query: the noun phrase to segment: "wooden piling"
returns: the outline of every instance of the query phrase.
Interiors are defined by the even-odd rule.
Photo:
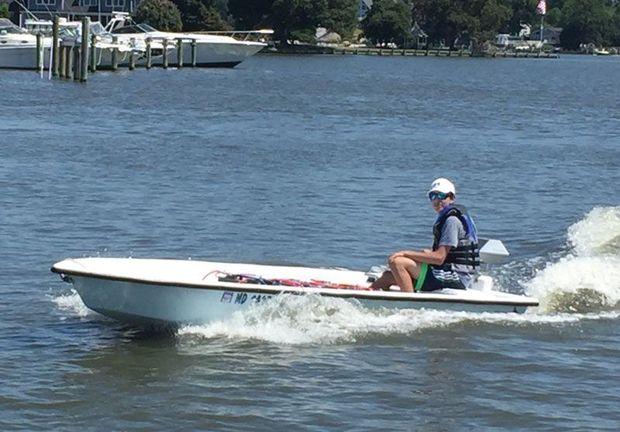
[[[147,37],[146,42],[146,68],[149,69],[152,67],[152,56],[151,43],[151,39]]]
[[[68,79],[69,75],[69,65],[70,61],[69,57],[70,53],[69,46],[65,45],[64,44],[62,54],[63,60],[62,71],[61,73],[64,79]]]
[[[90,31],[90,17],[82,17],[82,34],[80,50],[80,71],[79,80],[82,82],[86,82],[88,77],[88,57],[89,53]]]
[[[81,47],[78,46],[73,49],[73,78],[76,82],[80,80],[81,72]]]
[[[168,51],[167,49],[168,41],[167,39],[163,39],[162,43],[163,47],[163,68],[166,69],[168,68]]]
[[[43,41],[42,36],[39,32],[36,36],[36,66],[37,72],[38,72],[42,71],[43,67],[44,58],[43,55]]]
[[[66,47],[65,52],[66,57],[65,64],[65,77],[70,80],[73,80],[74,76],[73,71],[73,45],[70,45]]]
[[[64,60],[64,49],[63,47],[59,47],[58,52],[58,56],[59,56],[57,64],[58,72],[56,76],[60,78],[64,77],[63,76]]]
[[[129,53],[129,70],[134,70],[135,68],[135,58],[134,51],[132,48],[131,51]]]
[[[191,44],[191,61],[192,67],[196,67],[197,61],[197,44],[195,39],[192,39]]]
[[[65,68],[65,59],[66,61],[65,52],[65,48],[64,46],[60,46],[58,50],[58,63],[57,65],[58,69],[58,73],[56,76],[60,78],[64,78]]]
[[[96,35],[92,33],[91,37],[90,46],[90,68],[91,72],[96,72],[97,68],[96,43]]]
[[[181,38],[177,40],[177,67],[182,69],[183,65],[183,49],[184,47],[183,42],[183,38],[182,40]]]
[[[59,67],[60,63],[59,52],[59,16],[56,15],[53,22],[51,55],[53,59],[52,72],[53,77],[59,77]]]
[[[118,68],[118,50],[115,46],[115,48],[112,48],[111,57],[111,69],[115,72]],[[117,36],[113,36],[112,41],[113,45],[118,43],[118,38]]]

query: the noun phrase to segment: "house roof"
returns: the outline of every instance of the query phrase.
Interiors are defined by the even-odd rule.
[[[411,29],[412,36],[413,35],[419,37],[428,37],[427,33],[422,29],[416,21]]]

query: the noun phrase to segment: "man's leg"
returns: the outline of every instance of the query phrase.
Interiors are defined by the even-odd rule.
[[[369,287],[374,290],[388,290],[391,285],[397,284],[393,276],[391,271],[386,271],[375,281]]]
[[[391,272],[396,282],[400,287],[402,292],[414,292],[414,281],[418,278],[420,271],[420,267],[415,261],[404,257],[400,256],[394,259],[390,259],[388,263],[392,271]]]

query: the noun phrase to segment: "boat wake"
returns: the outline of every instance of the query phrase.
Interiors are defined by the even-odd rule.
[[[565,313],[551,314],[541,314],[535,311],[529,311],[524,314],[484,313],[424,310],[369,309],[354,301],[324,297],[316,295],[297,296],[293,295],[280,295],[270,302],[254,305],[251,309],[237,313],[227,320],[199,326],[187,326],[179,329],[177,333],[180,338],[206,339],[257,340],[278,344],[296,345],[301,344],[330,344],[353,343],[378,337],[383,339],[387,336],[410,335],[429,329],[439,329],[459,325],[488,323],[509,326],[527,326],[545,324],[557,325],[574,323],[582,320],[608,318],[613,319],[620,316],[620,312],[606,312],[595,314]]]
[[[596,207],[580,221],[568,228],[568,253],[556,261],[549,263],[530,280],[524,283],[526,293],[538,298],[540,302],[539,310],[543,313],[573,312],[582,313],[592,313],[604,311],[615,311],[620,309],[620,207]]]

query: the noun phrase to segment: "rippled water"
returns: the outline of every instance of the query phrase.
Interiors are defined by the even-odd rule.
[[[282,430],[469,430],[473,429],[618,430],[620,336],[620,205],[615,191],[620,184],[620,58],[563,57],[557,60],[258,56],[231,70],[159,70],[94,74],[86,85],[45,81],[28,72],[0,72],[3,107],[0,122],[0,167],[3,275],[0,285],[0,377],[0,430]],[[156,334],[118,324],[87,310],[70,287],[48,271],[51,264],[66,257],[87,256],[163,257],[344,266],[363,269],[382,262],[391,250],[429,246],[433,213],[424,195],[430,181],[440,175],[455,179],[460,201],[472,209],[482,234],[503,239],[513,254],[506,263],[488,270],[503,290],[539,295],[542,307],[521,316],[413,311],[368,311],[356,303],[311,297],[282,298],[224,322],[181,329],[173,334]]]

